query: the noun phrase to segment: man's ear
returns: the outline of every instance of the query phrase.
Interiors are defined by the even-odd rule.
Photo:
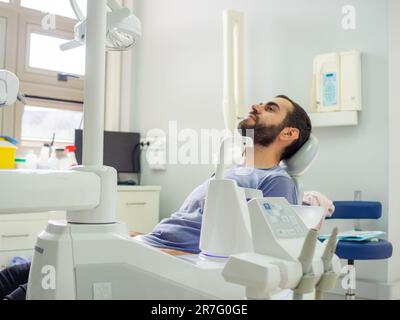
[[[282,141],[289,142],[293,142],[293,141],[298,139],[299,138],[300,130],[297,128],[293,128],[287,127],[282,131],[281,136]]]

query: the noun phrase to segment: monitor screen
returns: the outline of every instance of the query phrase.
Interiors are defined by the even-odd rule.
[[[120,132],[116,132],[104,131],[104,150],[103,163],[107,166],[114,167],[118,173],[140,173],[140,133]],[[75,136],[76,156],[79,165],[82,165],[82,152],[83,130],[75,130]]]

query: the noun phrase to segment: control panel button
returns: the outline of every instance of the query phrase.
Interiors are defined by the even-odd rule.
[[[271,216],[270,219],[271,222],[274,223],[278,223],[279,221],[277,217],[273,216]]]
[[[291,216],[290,219],[292,223],[296,225],[297,223],[298,225],[298,222],[296,218],[297,217]]]
[[[281,221],[285,223],[289,223],[290,221],[288,217],[286,216],[281,216]]]
[[[267,210],[272,210],[272,208],[268,203],[264,203],[263,205],[266,211]]]
[[[277,231],[276,232],[278,236],[282,237],[286,235],[286,234],[285,230],[281,229],[277,229]]]
[[[291,229],[292,230],[288,230],[288,235],[291,236],[296,236],[297,234],[295,230]]]
[[[300,226],[296,226],[298,227],[295,227],[296,232],[299,234],[303,234],[303,231],[301,227]]]

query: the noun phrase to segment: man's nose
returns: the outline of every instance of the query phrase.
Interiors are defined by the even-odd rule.
[[[256,113],[258,114],[258,112],[259,114],[262,108],[262,104],[260,103],[261,104],[256,104],[252,106],[252,110]]]

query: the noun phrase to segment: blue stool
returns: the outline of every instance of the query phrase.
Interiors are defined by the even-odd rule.
[[[354,261],[359,260],[372,260],[387,259],[392,256],[392,244],[387,241],[379,239],[378,241],[351,242],[349,241],[338,241],[337,245],[336,254],[339,258],[348,260],[348,265],[354,267]],[[335,209],[333,216],[326,219],[365,219],[377,219],[381,218],[382,212],[382,206],[380,202],[352,201],[334,201]],[[349,288],[346,293],[346,300],[355,300],[355,291]]]

